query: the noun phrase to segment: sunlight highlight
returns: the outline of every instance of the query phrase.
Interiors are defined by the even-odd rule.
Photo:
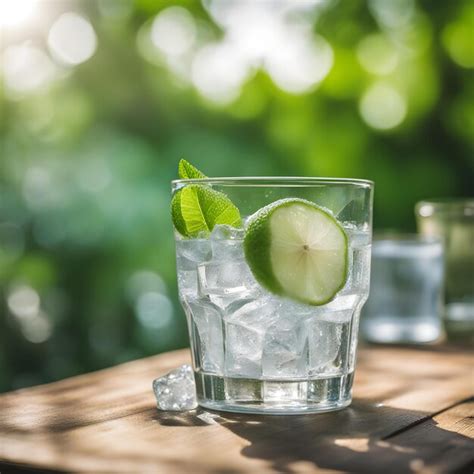
[[[37,0],[0,0],[0,26],[13,27],[21,24],[31,18],[36,8]]]
[[[346,448],[353,451],[361,453],[369,451],[369,438],[355,438],[351,439],[347,438],[348,439],[337,439],[333,442],[338,446]]]

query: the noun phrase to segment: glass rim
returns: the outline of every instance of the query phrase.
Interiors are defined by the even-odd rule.
[[[192,184],[210,184],[230,186],[249,187],[281,186],[282,187],[309,187],[324,184],[331,184],[352,185],[363,188],[374,188],[374,181],[363,179],[325,177],[301,177],[279,176],[249,176],[247,177],[218,177],[194,179],[176,179],[171,181],[172,186]]]
[[[461,198],[441,198],[427,199],[417,202],[415,208],[416,213],[421,217],[428,217],[438,212],[445,213],[460,213],[468,215],[474,215],[474,197]]]

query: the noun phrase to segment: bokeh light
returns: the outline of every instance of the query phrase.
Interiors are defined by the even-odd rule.
[[[393,29],[403,27],[412,19],[415,12],[415,0],[369,0],[369,7],[377,20],[382,27]]]
[[[359,105],[359,110],[362,117],[367,124],[375,129],[386,130],[391,129],[401,124],[406,115],[407,109],[406,102],[403,96],[394,88],[386,84],[380,83],[376,83],[368,89],[361,99]]]
[[[51,335],[53,330],[53,326],[48,317],[40,307],[41,302],[39,294],[32,287],[25,285],[21,285],[16,287],[12,288],[7,298],[8,307],[11,312],[17,319],[23,337],[29,342],[36,344],[45,342]]]
[[[35,344],[39,344],[44,342],[48,340],[52,335],[53,327],[46,314],[41,312],[37,314],[34,318],[28,319],[24,321],[21,327],[21,331],[26,340],[30,342]]]
[[[127,282],[126,291],[129,300],[132,304],[136,303],[143,294],[149,293],[153,294],[158,293],[164,293],[166,289],[165,283],[158,273],[150,270],[143,269],[135,272],[130,276]]]
[[[51,28],[48,35],[48,45],[52,55],[62,63],[66,65],[77,65],[86,61],[92,57],[96,50],[97,46],[97,38],[94,30],[91,24],[85,17],[73,12],[68,12],[61,15],[56,21]]]
[[[141,324],[146,327],[156,329],[165,328],[171,323],[173,314],[173,306],[169,298],[163,294],[155,292],[146,292],[139,297],[136,306],[136,315]]]
[[[14,45],[7,47],[3,54],[3,71],[6,90],[10,97],[14,97],[21,96],[26,93],[31,93],[43,88],[47,87],[56,76],[56,67],[47,54],[41,49],[33,45],[29,41],[19,45]]]
[[[311,89],[324,79],[331,69],[333,62],[333,53],[331,47],[328,42],[319,36],[310,39],[303,36],[280,45],[272,55],[266,60],[266,68],[272,77],[276,84],[284,90],[294,93],[301,93],[306,92]]]
[[[370,73],[378,75],[386,75],[392,73],[399,63],[399,55],[394,45],[387,36],[380,34],[373,34],[365,37],[357,46],[357,57],[362,66]]]
[[[193,83],[199,92],[205,97],[212,101],[225,104],[231,102],[237,98],[240,92],[240,88],[250,73],[249,65],[240,57],[232,44],[225,43],[210,45],[205,46],[199,50],[194,59],[192,66],[192,77]]]
[[[23,285],[12,289],[7,299],[9,310],[17,317],[22,319],[35,317],[39,311],[40,305],[40,299],[38,293],[33,288]]]
[[[464,22],[461,21],[449,23],[444,29],[442,35],[443,44],[453,61],[455,61],[460,66],[466,68],[474,68],[474,21],[470,22]],[[474,11],[472,16],[474,19]]]
[[[153,44],[166,55],[173,56],[178,56],[189,51],[196,39],[196,27],[193,16],[185,8],[179,7],[169,7],[158,14],[154,20],[151,29],[151,36]]]
[[[7,27],[13,27],[31,18],[33,15],[37,6],[38,0],[2,0],[0,3],[0,27],[3,25]]]

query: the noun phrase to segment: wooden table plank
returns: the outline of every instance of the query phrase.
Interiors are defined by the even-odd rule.
[[[197,410],[186,413],[159,412],[155,409],[151,385],[152,379],[189,360],[188,351],[177,351],[47,385],[0,395],[0,461],[67,470],[142,472],[332,472],[340,471],[387,472],[404,472],[465,467],[474,460],[474,436],[471,423],[472,403],[464,401],[473,395],[472,376],[473,354],[435,349],[425,350],[371,347],[360,351],[352,406],[340,412],[288,417],[220,414]]]

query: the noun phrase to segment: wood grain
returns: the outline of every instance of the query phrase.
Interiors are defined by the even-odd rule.
[[[184,414],[156,411],[151,385],[152,379],[189,360],[188,351],[177,351],[47,385],[0,395],[0,462],[40,468],[78,471],[196,473],[280,472],[284,473],[333,472],[401,473],[406,472],[463,472],[474,463],[473,394],[473,354],[437,348],[423,349],[369,347],[360,350],[352,406],[340,412],[289,417],[217,414],[198,409]]]

